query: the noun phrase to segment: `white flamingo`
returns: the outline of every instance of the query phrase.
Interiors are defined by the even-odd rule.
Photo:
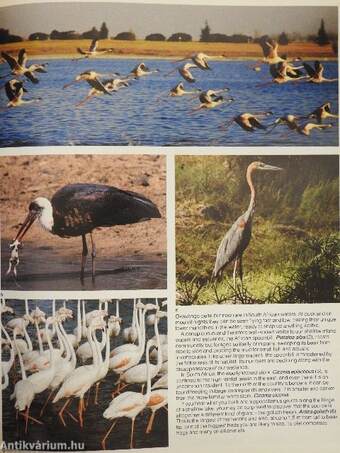
[[[114,421],[102,440],[101,444],[103,449],[106,449],[106,441],[119,418],[127,417],[131,419],[130,448],[133,448],[133,439],[135,418],[136,418],[138,414],[142,412],[146,406],[150,398],[151,392],[151,380],[150,373],[149,352],[152,342],[148,341],[146,349],[147,377],[147,389],[146,394],[128,391],[121,394],[112,400],[108,407],[103,413],[103,417]]]

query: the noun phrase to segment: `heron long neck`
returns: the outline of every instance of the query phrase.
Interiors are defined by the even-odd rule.
[[[253,167],[248,167],[246,175],[246,179],[249,186],[251,195],[250,200],[249,206],[248,207],[248,211],[252,211],[255,207],[255,199],[256,195],[255,190],[252,179],[252,173],[254,169]]]

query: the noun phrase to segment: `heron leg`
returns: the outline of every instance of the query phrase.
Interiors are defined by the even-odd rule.
[[[82,243],[83,249],[82,249],[81,268],[81,272],[80,277],[83,282],[84,279],[84,272],[86,260],[88,254],[88,250],[86,240],[86,235],[82,235]]]
[[[233,280],[234,288],[236,288],[236,275],[238,264],[238,259],[239,258],[235,259],[233,273]]]
[[[92,279],[94,282],[95,278],[95,265],[96,251],[96,247],[93,236],[92,231],[90,234],[91,241],[92,253],[91,251],[92,263]]]
[[[241,291],[243,295],[243,272],[242,259],[242,255],[239,259],[239,273],[241,284]]]

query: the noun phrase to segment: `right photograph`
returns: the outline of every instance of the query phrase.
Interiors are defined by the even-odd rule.
[[[176,255],[177,305],[296,303],[327,303],[340,301],[340,292],[338,276],[340,243],[338,238],[339,220],[339,159],[338,155],[282,156],[275,155],[257,156],[176,156]]]

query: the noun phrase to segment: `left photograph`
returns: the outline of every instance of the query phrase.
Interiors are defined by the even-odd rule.
[[[55,300],[33,300],[1,299],[2,391],[2,408],[3,414],[2,431],[5,450],[71,451],[164,447],[168,447],[168,391],[167,302],[165,298],[146,299],[137,298],[133,299]]]
[[[0,174],[2,182],[1,209],[2,237],[1,241],[2,273],[2,288],[22,290],[115,290],[166,289],[166,161],[165,156],[153,155],[91,155],[53,155],[0,157]]]

